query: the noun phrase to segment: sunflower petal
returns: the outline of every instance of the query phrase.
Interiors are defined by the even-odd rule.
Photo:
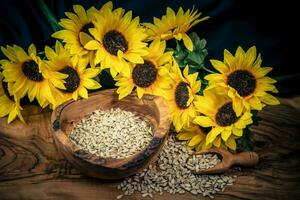
[[[137,88],[137,95],[140,100],[142,98],[144,94],[144,90],[142,88],[138,87]]]
[[[260,100],[265,103],[269,105],[279,105],[280,103],[278,99],[271,95],[267,93],[263,96],[259,98],[261,99]]]
[[[210,117],[202,116],[197,116],[194,120],[193,122],[198,124],[203,127],[210,127],[215,125],[214,121],[209,118]]]
[[[221,73],[226,73],[228,71],[228,67],[222,62],[218,60],[211,59],[210,61],[214,68],[220,72]]]
[[[226,146],[230,148],[232,150],[236,150],[236,142],[233,137],[230,137],[226,142]]]
[[[193,137],[192,138],[188,143],[188,146],[194,146],[198,144],[202,141],[203,137],[200,135],[198,134]]]
[[[188,35],[184,33],[182,35],[183,42],[185,46],[189,51],[193,51],[193,45],[192,41]]]
[[[196,134],[194,132],[190,131],[183,131],[176,135],[176,138],[180,140],[189,140]]]
[[[100,48],[100,46],[99,42],[95,41],[97,40],[92,40],[88,42],[87,42],[84,47],[85,48],[89,50],[96,50]]]

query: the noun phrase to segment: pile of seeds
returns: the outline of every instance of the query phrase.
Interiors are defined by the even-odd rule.
[[[190,157],[191,158],[187,160],[187,162],[186,166],[189,170],[194,171],[197,173],[199,172],[213,167],[219,163],[220,163],[220,160],[217,155],[209,154],[205,154],[207,155],[194,155]]]
[[[83,118],[74,128],[70,136],[71,140],[78,145],[84,150],[102,157],[122,158],[130,156],[146,148],[150,143],[153,137],[153,132],[151,126],[145,121],[131,112],[125,111],[118,108],[114,109],[113,108],[109,110],[96,110],[87,118]]]
[[[213,198],[215,193],[219,191],[224,191],[226,185],[232,185],[235,177],[220,175],[194,175],[189,168],[190,163],[186,159],[194,153],[186,147],[185,142],[179,142],[175,140],[174,136],[170,136],[167,141],[157,161],[146,169],[132,177],[127,178],[118,185],[118,189],[122,190],[122,194],[117,197],[117,199],[121,199],[125,195],[132,195],[135,191],[140,192],[142,197],[153,197],[154,194],[158,194],[162,195],[165,191],[171,194],[181,194],[189,192],[195,195],[200,194]],[[203,155],[196,158],[202,160],[192,163],[198,166],[199,169],[204,169],[208,167],[211,167],[220,162],[216,156],[208,155]]]

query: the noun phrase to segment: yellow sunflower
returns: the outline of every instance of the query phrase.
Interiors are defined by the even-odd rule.
[[[47,69],[43,67],[43,62],[36,54],[36,47],[32,43],[28,49],[28,54],[20,47],[16,45],[10,46],[8,44],[6,48],[1,47],[3,54],[10,60],[2,60],[1,63],[3,70],[3,74],[5,78],[5,81],[13,83],[12,88],[12,93],[17,96],[18,100],[28,94],[29,100],[32,101],[36,98],[41,107],[43,108],[49,104],[55,102],[50,89],[48,76],[49,76]]]
[[[165,97],[168,102],[169,108],[171,113],[171,117],[174,127],[178,133],[184,126],[188,127],[190,123],[196,115],[196,111],[194,105],[194,99],[201,86],[201,82],[197,81],[198,73],[188,75],[188,66],[186,66],[184,70],[182,75],[181,71],[178,65],[174,59],[173,61],[173,65],[170,69],[170,76],[172,80],[171,89],[166,91]]]
[[[209,149],[212,145],[213,144],[208,144],[207,147],[205,142],[206,138],[206,135],[201,127],[198,125],[191,123],[189,127],[183,127],[180,132],[176,135],[176,138],[179,140],[186,140],[187,142],[187,146],[191,148],[192,149],[196,149],[196,151],[207,149]]]
[[[164,53],[166,46],[166,41],[160,42],[159,40],[155,40],[150,44],[149,49],[149,54],[143,58],[144,60],[144,64],[130,64],[130,76],[120,74],[114,79],[118,82],[114,85],[119,86],[117,91],[120,100],[131,93],[134,87],[136,87],[138,98],[142,98],[143,94],[151,94],[161,96],[165,89],[169,89],[170,82],[168,69],[164,66],[169,64],[172,59],[172,52],[168,52]]]
[[[21,113],[22,108],[21,107],[19,101],[16,96],[12,95],[11,91],[12,83],[8,83],[3,81],[4,78],[1,72],[0,73],[0,118],[1,118],[8,115],[8,119],[7,121],[8,123],[12,122],[17,116],[23,123],[25,123]]]
[[[228,138],[226,142],[225,142],[221,139],[221,135],[218,135],[215,140],[211,143],[206,144],[207,135],[208,134],[204,132],[203,128],[198,125],[192,123],[189,127],[184,127],[176,136],[177,139],[187,141],[187,145],[190,149],[194,149],[197,151],[207,150],[213,148],[221,148],[226,149],[228,148],[234,151],[236,150],[236,145],[235,141],[238,137],[234,135],[232,135]]]
[[[217,89],[212,89],[204,91],[204,96],[197,96],[197,97],[194,103],[197,111],[203,115],[196,117],[193,122],[203,127],[211,127],[211,129],[208,133],[206,139],[206,145],[215,144],[216,139],[219,146],[221,145],[221,139],[230,149],[235,150],[236,145],[234,136],[239,137],[243,136],[243,129],[248,125],[252,123],[252,115],[249,110],[244,112],[238,117],[233,108],[233,103],[232,101],[223,90]]]
[[[214,67],[219,73],[211,74],[204,77],[209,81],[209,85],[208,89],[216,87],[221,87],[227,91],[228,95],[232,98],[233,102],[233,107],[236,112],[239,116],[242,112],[243,108],[250,109],[261,110],[266,104],[271,105],[276,105],[280,103],[275,97],[268,93],[269,92],[278,93],[278,91],[273,84],[277,81],[266,76],[272,69],[271,67],[261,67],[262,60],[260,54],[257,57],[256,49],[255,45],[246,52],[240,47],[237,50],[234,57],[228,50],[224,50],[224,62],[216,60],[211,60],[211,62]]]
[[[114,77],[121,72],[127,76],[131,75],[130,74],[130,69],[129,65],[127,61],[137,64],[142,64],[143,60],[142,56],[145,56],[148,52],[146,48],[147,44],[142,41],[146,38],[146,34],[144,33],[144,29],[139,26],[139,17],[132,19],[132,11],[125,13],[123,9],[117,9],[113,11],[108,9],[105,10],[103,10],[103,14],[95,14],[96,23],[94,28],[89,29],[91,34],[95,39],[88,42],[85,46],[86,49],[92,50],[96,50],[95,61],[96,65],[101,62],[102,69],[109,68],[112,75]]]
[[[144,23],[147,31],[148,37],[151,40],[157,39],[164,40],[168,40],[174,38],[177,40],[181,40],[182,39],[185,46],[188,50],[193,51],[193,45],[192,41],[187,34],[190,28],[191,28],[200,22],[205,20],[210,17],[206,17],[200,18],[201,14],[197,10],[193,10],[188,9],[185,13],[181,7],[180,7],[177,14],[171,8],[167,7],[166,15],[162,16],[162,20],[155,17],[153,18],[154,24],[150,23]]]
[[[93,15],[94,12],[97,12],[96,8],[92,7],[86,11],[81,5],[73,5],[73,9],[75,13],[69,12],[65,13],[68,18],[61,19],[59,23],[64,29],[56,32],[52,34],[52,38],[53,37],[57,39],[61,39],[65,44],[65,48],[73,55],[78,55],[83,57],[80,59],[85,59],[89,60],[91,66],[94,67],[95,65],[94,61],[95,57],[95,52],[84,48],[85,44],[94,39],[88,30],[95,27],[95,21]],[[99,10],[100,15],[104,9],[112,10],[112,2],[108,2]]]
[[[49,47],[45,46],[45,53],[48,60],[46,62],[50,70],[54,73],[58,73],[66,75],[67,78],[63,79],[61,85],[61,76],[58,81],[53,81],[53,85],[59,89],[52,88],[56,101],[53,106],[54,108],[62,103],[71,99],[77,100],[79,96],[84,98],[88,98],[88,93],[87,89],[97,89],[102,86],[96,81],[92,79],[100,73],[100,67],[87,68],[88,62],[84,59],[79,59],[82,57],[74,56],[72,57],[68,51],[64,48],[60,42],[56,42],[55,47],[55,51]]]

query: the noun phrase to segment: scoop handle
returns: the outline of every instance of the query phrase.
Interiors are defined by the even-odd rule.
[[[238,165],[248,167],[252,167],[256,165],[258,163],[259,159],[259,157],[257,153],[255,152],[244,152],[237,154],[233,156],[233,163],[231,164]]]

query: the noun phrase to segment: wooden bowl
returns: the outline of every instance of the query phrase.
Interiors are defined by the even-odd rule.
[[[130,176],[140,171],[148,166],[158,155],[161,150],[165,140],[167,137],[170,125],[169,114],[167,106],[161,97],[147,96],[140,101],[135,95],[130,95],[119,101],[114,89],[100,91],[92,94],[88,99],[81,99],[77,101],[69,101],[63,104],[53,111],[51,118],[51,121],[55,142],[58,149],[71,164],[83,173],[89,176],[104,179],[118,179]],[[154,134],[153,138],[149,145],[144,150],[133,155],[122,159],[108,158],[97,156],[81,149],[79,146],[72,142],[69,136],[75,125],[81,118],[88,117],[95,109],[108,109],[117,107],[124,110],[130,111],[144,118],[153,125]]]

